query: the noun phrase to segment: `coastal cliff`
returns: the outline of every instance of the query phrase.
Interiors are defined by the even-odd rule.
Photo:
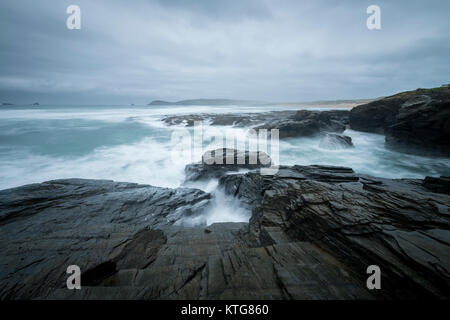
[[[450,85],[445,85],[441,87],[429,89],[420,89],[404,92],[355,107],[350,112],[349,122],[352,129],[360,131],[384,133],[386,137],[386,146],[401,152],[450,156]]]

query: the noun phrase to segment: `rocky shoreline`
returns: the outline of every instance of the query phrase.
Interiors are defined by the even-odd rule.
[[[350,111],[350,125],[352,129],[360,131],[384,133],[386,137],[386,146],[397,151],[417,154],[445,156],[450,156],[450,84],[438,88],[428,89],[419,89],[412,91],[404,92],[355,107]]]
[[[192,188],[171,189],[138,184],[103,180],[69,179],[49,181],[0,191],[0,299],[450,299],[450,179],[446,177],[427,177],[423,179],[385,179],[355,173],[351,168],[332,166],[281,166],[275,175],[262,175],[259,169],[269,166],[271,160],[267,154],[257,153],[258,162],[249,166],[250,152],[233,150],[233,160],[242,153],[245,164],[225,165],[204,161],[186,166],[186,183],[218,179],[218,188],[251,212],[249,223],[217,223],[210,225],[186,226],[185,220],[203,215],[211,209],[215,194]],[[430,152],[431,148],[441,154],[448,151],[449,87],[436,90],[418,90],[374,101],[347,111],[285,111],[254,114],[204,114],[164,117],[166,125],[193,125],[195,121],[207,121],[211,124],[253,128],[280,129],[280,138],[323,135],[322,143],[351,148],[352,140],[342,134],[346,128],[386,134],[386,145],[398,149],[414,147],[421,152]],[[68,265],[78,265],[82,271],[82,290],[67,290],[66,285]],[[370,265],[380,266],[382,290],[370,290],[366,287],[367,269]]]
[[[343,133],[349,123],[350,110],[323,111],[301,110],[299,111],[277,111],[258,113],[224,114],[191,114],[179,116],[167,116],[161,120],[167,125],[184,125],[188,127],[193,126],[196,121],[204,121],[214,126],[232,126],[241,128],[266,129],[270,131],[272,129],[279,129],[280,134],[280,138],[308,136],[318,135],[324,132],[337,133]]]
[[[229,175],[225,167],[200,163],[187,168],[192,174],[189,179],[210,179],[211,171],[218,170],[219,186],[229,195],[237,198],[253,212],[249,223],[219,223],[208,226],[185,227],[180,223],[184,217],[198,215],[208,209],[213,195],[197,189],[182,188],[172,189],[109,181],[74,179],[53,181],[0,191],[0,250],[3,258],[0,267],[0,299],[369,299],[450,298],[449,278],[450,264],[450,195],[438,191],[436,186],[449,184],[445,178],[431,181],[414,179],[390,180],[355,174],[351,168],[324,166],[282,166],[275,176],[263,176],[255,166],[246,173]],[[67,265],[78,264],[82,271],[82,290],[65,289]],[[377,264],[382,270],[382,290],[367,290],[366,285],[366,267]]]
[[[401,152],[430,156],[450,156],[450,84],[438,88],[428,89],[418,89],[375,100],[355,107],[350,110],[317,111],[313,110],[287,111],[277,111],[258,113],[220,114],[192,114],[177,116],[166,116],[161,120],[167,125],[176,125],[193,126],[195,121],[203,121],[215,126],[230,126],[243,128],[264,129],[279,129],[281,138],[306,137],[321,135],[327,133],[342,134],[346,128],[359,131],[384,134],[386,147]]]

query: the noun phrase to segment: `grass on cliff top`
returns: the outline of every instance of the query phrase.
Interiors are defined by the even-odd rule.
[[[423,88],[419,88],[415,90],[407,91],[396,94],[393,96],[401,96],[415,94],[422,94],[441,93],[448,92],[450,89],[450,84],[448,84],[440,87],[430,88],[429,89]]]

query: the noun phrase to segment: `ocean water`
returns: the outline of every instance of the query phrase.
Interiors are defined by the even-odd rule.
[[[173,127],[165,126],[160,119],[165,115],[195,113],[258,112],[282,109],[275,106],[236,106],[232,107],[182,106],[155,107],[147,106],[44,106],[35,107],[25,106],[0,106],[0,189],[8,188],[55,179],[70,178],[108,179],[118,181],[134,182],[165,187],[178,187],[184,181],[184,166],[193,161],[199,161],[203,151],[217,146],[221,143],[212,139],[200,146],[191,141],[189,154],[182,156],[177,155],[181,140],[172,139],[172,135],[193,134],[193,128]],[[426,176],[450,175],[450,159],[415,156],[396,152],[384,148],[384,136],[347,130],[345,134],[352,137],[355,149],[327,150],[319,147],[320,138],[293,138],[280,141],[279,164],[325,164],[351,167],[357,172],[388,178],[422,178]],[[194,186],[212,192],[217,192],[215,200],[219,202],[204,219],[207,224],[223,221],[248,221],[249,214],[239,209],[239,205],[218,192],[215,181]],[[216,135],[226,129],[228,134],[236,135],[237,141],[244,143],[249,141],[245,129],[235,128],[213,127],[203,123],[203,134]]]

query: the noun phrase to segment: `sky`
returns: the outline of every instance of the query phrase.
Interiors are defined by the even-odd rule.
[[[450,82],[450,1],[435,0],[421,1],[412,0],[404,1],[357,0],[339,1],[237,0],[205,1],[183,0],[135,1],[103,0],[1,0],[0,5],[0,102],[66,104],[144,104],[157,99],[173,101],[182,99],[213,98],[243,99],[278,102],[370,98],[390,95],[400,91],[439,86]],[[66,27],[67,7],[72,4],[81,7],[81,30],[70,30]],[[369,30],[366,25],[368,5],[378,5],[381,10],[381,30]]]

